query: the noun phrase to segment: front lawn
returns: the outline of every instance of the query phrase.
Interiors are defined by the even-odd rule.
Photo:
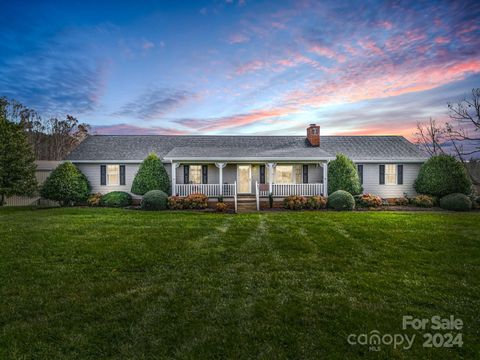
[[[235,215],[177,212],[145,212],[129,210],[83,208],[38,210],[0,208],[0,358],[70,359],[77,358],[181,358],[185,359],[312,358],[476,358],[480,352],[480,213],[376,212],[278,212]],[[423,334],[430,331],[402,330],[402,315],[424,318],[453,315],[463,320],[463,348],[422,348]],[[349,334],[371,333],[375,329],[381,333],[418,335],[410,351],[383,345],[378,352],[369,350],[368,346],[351,345],[346,341]]]

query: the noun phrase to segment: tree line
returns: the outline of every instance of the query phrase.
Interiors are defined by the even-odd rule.
[[[81,142],[87,137],[90,129],[89,125],[81,122],[75,117],[67,114],[64,119],[53,117],[43,117],[36,111],[27,107],[19,102],[2,97],[0,99],[0,109],[5,120],[12,123],[18,124],[25,133],[36,160],[61,160]]]

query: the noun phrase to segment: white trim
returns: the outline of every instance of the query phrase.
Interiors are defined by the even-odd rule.
[[[167,157],[163,159],[170,163],[172,160],[185,161],[199,161],[199,162],[207,160],[212,162],[219,161],[230,161],[246,162],[255,161],[259,162],[268,161],[309,161],[313,162],[334,160],[334,157],[284,157],[280,158],[270,157],[243,157],[239,158],[233,157],[224,157],[220,158],[216,157],[205,157],[201,158],[183,157]]]
[[[207,157],[203,158],[198,158],[194,159],[190,158],[165,158],[161,159],[164,164],[169,164],[175,161],[184,161],[201,162],[205,163],[205,160],[213,163],[217,161],[224,160],[243,162],[255,162],[262,163],[266,161],[286,162],[287,161],[297,161],[305,163],[316,163],[319,161],[330,161],[336,159],[333,157],[324,158],[304,157],[280,158],[265,158],[255,157],[233,158],[218,158]],[[388,163],[422,163],[428,160],[428,158],[414,159],[399,159],[351,159],[355,163],[377,163],[381,164]],[[138,160],[119,160],[121,159],[113,160],[70,160],[66,159],[59,162],[61,163],[65,162],[78,163],[90,163],[94,164],[98,163],[103,164],[113,163],[134,164],[138,164],[142,163],[144,159]]]

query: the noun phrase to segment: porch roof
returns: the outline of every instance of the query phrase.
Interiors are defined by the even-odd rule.
[[[184,160],[260,160],[320,160],[329,160],[333,158],[330,154],[320,148],[288,148],[290,147],[269,149],[242,147],[175,147],[164,156],[165,161]]]

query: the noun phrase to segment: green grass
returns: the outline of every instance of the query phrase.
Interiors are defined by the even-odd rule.
[[[231,215],[201,213],[149,212],[115,209],[0,209],[0,359],[149,358],[213,359],[282,358],[474,358],[480,355],[480,213],[374,212],[286,212]],[[348,345],[346,336],[376,330],[382,333],[402,333],[402,315],[411,315],[421,318],[451,315],[464,320],[463,348],[422,349],[422,332],[407,330],[407,334],[418,334],[413,349],[405,350],[384,346],[377,352],[369,351],[368,347]]]

